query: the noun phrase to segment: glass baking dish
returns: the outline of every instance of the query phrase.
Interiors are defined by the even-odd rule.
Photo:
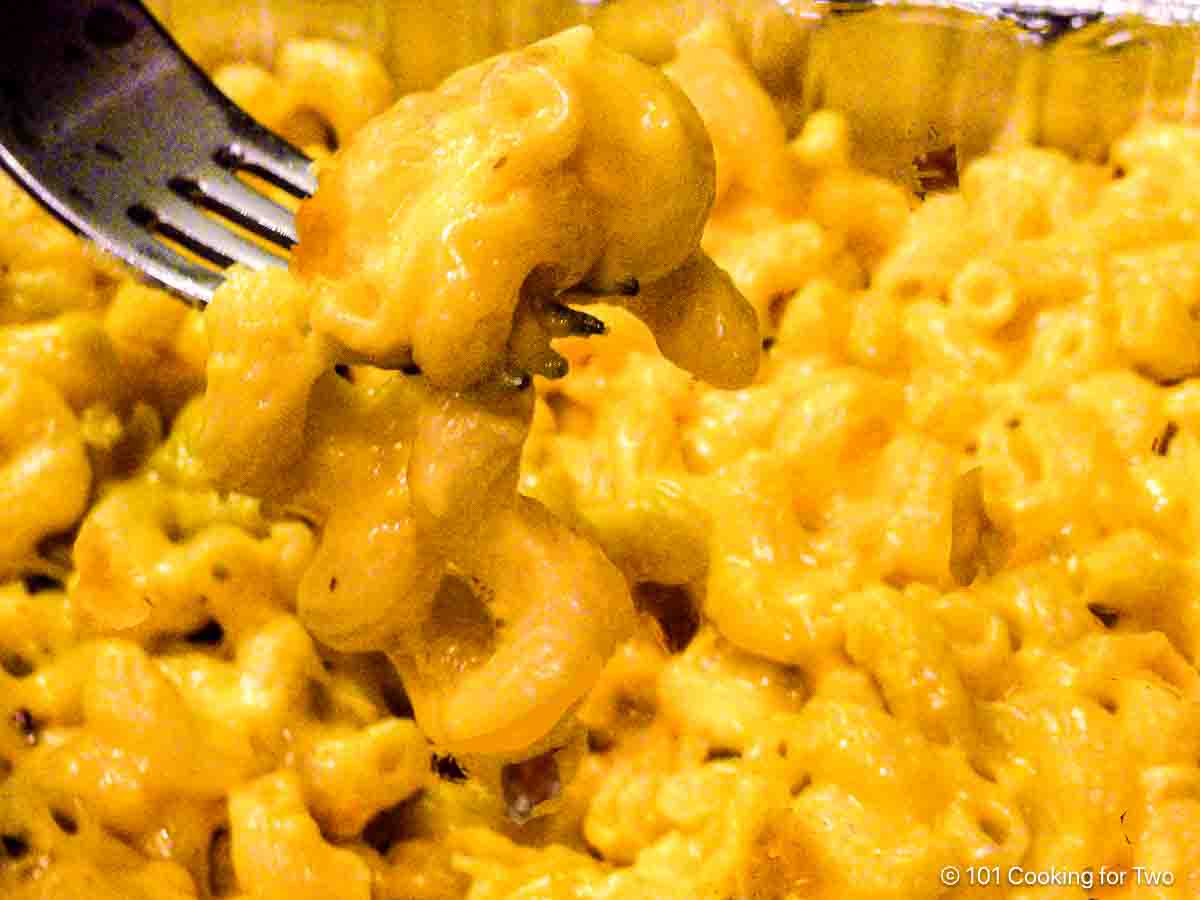
[[[386,60],[402,91],[430,88],[453,70],[494,52],[519,46],[574,24],[588,22],[609,42],[650,62],[669,59],[674,40],[715,9],[732,15],[751,62],[795,130],[815,108],[832,108],[847,116],[859,165],[909,183],[923,171],[958,167],[999,143],[1028,142],[1062,149],[1082,159],[1102,161],[1114,138],[1143,117],[1192,122],[1200,116],[1200,4],[1175,2],[999,2],[983,0],[913,4],[795,0],[543,0],[403,2],[384,0],[262,0],[236,5],[209,0],[160,0],[152,5],[193,55],[209,67],[233,57],[269,63],[276,47],[293,36],[332,37],[370,49]]]
[[[281,653],[280,675],[269,669],[262,682],[299,679],[279,696],[270,742],[261,751],[253,741],[268,729],[258,711],[239,707],[263,702],[257,690],[240,690],[244,701],[204,673],[220,672],[232,685],[254,685],[235,670],[234,640],[260,626],[253,593],[223,559],[195,567],[196,583],[183,582],[180,619],[194,608],[207,615],[208,595],[194,600],[196,585],[237,605],[228,636],[217,615],[125,642],[86,687],[87,707],[108,730],[92,740],[75,711],[80,701],[64,701],[62,740],[84,737],[85,759],[100,761],[66,783],[66,794],[100,784],[93,802],[123,826],[116,836],[139,834],[138,852],[156,861],[183,859],[202,885],[200,896],[292,897],[287,878],[314,870],[314,860],[344,860],[343,868],[390,882],[389,893],[338,892],[342,897],[462,897],[473,878],[479,886],[474,896],[542,898],[536,882],[579,877],[574,897],[602,894],[602,880],[638,874],[637,858],[659,865],[662,878],[684,882],[713,859],[727,861],[718,891],[672,897],[795,898],[791,885],[804,884],[804,897],[939,897],[957,882],[959,869],[941,865],[944,847],[961,847],[964,860],[1049,861],[1059,866],[1151,862],[1181,821],[1196,821],[1195,678],[1198,636],[1184,659],[1159,630],[1171,600],[1183,611],[1169,629],[1195,635],[1196,540],[1187,486],[1195,484],[1200,392],[1200,334],[1174,341],[1200,318],[1171,288],[1200,285],[1197,200],[1144,241],[1126,238],[1153,218],[1152,204],[1175,188],[1155,165],[1150,189],[1132,199],[1141,219],[1085,218],[1083,237],[1051,235],[1048,215],[1013,215],[1007,231],[991,225],[967,232],[959,197],[935,197],[926,203],[836,161],[807,160],[795,194],[812,210],[811,220],[771,209],[767,188],[754,243],[771,231],[756,262],[750,240],[732,249],[726,235],[728,258],[750,259],[764,339],[763,380],[744,395],[701,393],[712,414],[698,426],[695,388],[655,355],[641,354],[621,383],[610,377],[596,413],[574,403],[564,388],[544,384],[545,412],[555,421],[562,412],[562,447],[545,445],[587,475],[575,430],[625,405],[596,440],[601,482],[609,432],[656,461],[661,432],[693,456],[685,463],[638,463],[630,487],[613,499],[568,476],[569,466],[531,472],[529,495],[580,517],[637,578],[638,601],[661,626],[670,682],[654,657],[617,656],[621,689],[596,695],[612,707],[615,727],[640,729],[662,715],[662,748],[694,755],[670,793],[670,829],[643,835],[653,804],[632,793],[627,824],[592,839],[572,817],[579,809],[523,822],[585,757],[595,761],[616,746],[612,729],[574,731],[569,744],[528,751],[528,758],[460,759],[431,750],[412,721],[412,703],[383,657],[373,657],[359,671],[372,693],[345,718],[376,704],[386,735],[412,743],[356,744],[339,730],[317,755],[292,742],[290,723],[342,729],[343,695],[327,690],[329,672],[359,664],[348,653],[319,658],[298,620],[281,610],[273,592],[261,628],[283,621],[296,637]],[[980,1],[913,5],[797,2],[797,0],[615,0],[615,2],[474,2],[472,0],[149,0],[187,50],[212,71],[223,62],[250,59],[269,67],[292,37],[335,38],[373,51],[391,70],[401,92],[428,88],[453,69],[577,23],[588,23],[605,40],[650,62],[668,62],[676,40],[716,6],[730,14],[737,42],[797,135],[805,121],[845,120],[856,163],[927,193],[953,186],[962,167],[997,146],[1034,142],[1110,167],[1073,166],[1054,156],[1053,178],[1097,174],[1117,185],[1117,199],[1138,176],[1119,180],[1108,146],[1142,118],[1196,123],[1200,74],[1200,6],[1059,4],[1049,8]],[[187,322],[222,314],[185,312],[175,301],[118,280],[66,246],[43,241],[84,277],[59,290],[98,310],[119,289],[100,326],[84,315],[64,316],[93,367],[82,373],[120,369],[112,360],[131,361],[120,373],[167,397],[160,403],[202,391],[206,356],[204,329],[179,327],[171,316],[192,316]],[[138,742],[148,733],[157,759],[172,762],[172,749],[199,740],[220,717],[238,740],[245,734],[256,767],[214,786],[192,784],[191,768],[145,763],[145,806],[133,805],[142,789],[121,782],[121,759],[137,760]],[[68,817],[37,795],[44,832],[6,831],[15,793],[0,758],[0,876],[5,859],[51,860],[37,841],[94,840],[91,819]],[[193,492],[189,420],[183,412],[163,421],[148,404],[130,414],[131,456],[167,436],[163,466]],[[184,689],[206,704],[201,724],[185,732],[183,713],[154,726],[159,694],[124,692],[117,681],[152,674],[166,656]],[[1075,658],[1050,654],[1072,652],[1076,633],[1092,647],[1147,647],[1117,668],[1116,651],[1094,664],[1097,696],[1041,693]],[[843,547],[869,592],[853,585],[856,633],[852,654],[835,631],[847,615],[824,600],[850,592],[837,568]],[[935,685],[959,685],[958,667],[978,678],[954,693],[894,695],[911,703],[892,703],[879,671],[896,685],[915,673]],[[997,203],[998,219],[1032,195],[1031,208],[1054,192],[1050,177],[1032,184],[1013,177]],[[87,407],[100,463],[114,468],[107,454],[124,424],[103,407]],[[963,714],[965,738],[950,730],[958,710],[995,709],[1020,688],[1024,705],[979,720],[979,745],[999,748],[973,757],[975,722]],[[36,316],[58,317],[50,303],[26,305],[33,323],[21,353],[58,353]],[[161,532],[162,555],[184,553],[193,537],[172,514],[152,523]],[[1166,811],[1157,818],[1128,802],[1125,782],[1142,778]],[[53,284],[53,275],[65,265],[19,260],[14,272],[32,285]],[[1148,487],[1124,511],[1105,479],[1141,477]],[[1106,827],[1070,834],[1069,806],[1102,810]],[[236,849],[243,835],[264,835],[262,857],[275,868],[253,866]],[[1053,850],[1112,850],[1112,856],[1022,856],[1037,837]],[[70,544],[52,533],[44,545],[60,567],[52,572],[70,573]],[[35,744],[39,722],[30,712],[15,717],[17,740]],[[755,433],[754,413],[776,402],[771,427],[788,441]],[[1006,345],[972,371],[959,371],[967,350]],[[19,657],[0,659],[0,684],[35,665]],[[340,393],[359,376],[349,365],[324,374]],[[766,570],[776,551],[808,555],[789,570]],[[911,207],[943,218],[924,218],[910,238],[900,232]],[[810,630],[831,647],[797,651],[790,642]],[[301,550],[282,546],[281,578],[291,578]],[[775,280],[773,265],[788,252],[807,259]],[[1058,780],[1018,781],[1038,759]],[[29,578],[28,591],[57,595],[53,577]],[[848,772],[811,775],[805,754]],[[88,563],[109,579],[111,555],[96,549]],[[718,494],[725,480],[763,481],[736,494]],[[1115,751],[1146,744],[1143,769]],[[724,558],[723,581],[706,582],[708,560]],[[741,561],[755,555],[767,575],[750,580]],[[450,885],[443,894],[416,892],[423,877]],[[1081,716],[1105,723],[1096,740],[1077,726]],[[983,727],[996,722],[1023,740],[1003,742]],[[68,384],[77,394],[100,378],[72,373]],[[989,596],[982,575],[1013,575]],[[1106,371],[1117,344],[1130,371]],[[821,207],[804,193],[814,183],[829,187]],[[53,728],[43,745],[71,761]],[[311,841],[289,857],[289,829]],[[966,338],[940,339],[943,323],[961,326]],[[889,652],[914,663],[914,669],[887,669]],[[1097,302],[1092,287],[1111,275],[1116,284]],[[762,587],[775,606],[743,602]],[[484,796],[483,778],[514,789]],[[892,815],[856,818],[865,809],[894,807]],[[920,256],[926,246],[954,257],[949,262]],[[1176,231],[1193,243],[1183,250],[1166,242]],[[651,418],[644,438],[624,424]],[[702,505],[716,495],[726,523]],[[257,893],[248,886],[279,882],[277,893]],[[1050,478],[1069,481],[1070,492],[1053,493]],[[363,391],[387,375],[364,372]],[[309,797],[297,787],[300,777],[314,779]],[[775,470],[776,456],[803,463]],[[900,248],[887,267],[880,248]],[[251,810],[231,825],[228,809]],[[994,869],[971,865],[968,880]],[[619,332],[603,340],[621,353]],[[1068,222],[1076,210],[1065,204],[1058,219]],[[77,583],[105,582],[85,571]],[[375,747],[415,748],[409,756]],[[712,782],[692,779],[692,772],[712,773]],[[1059,511],[1076,502],[1086,515]],[[842,115],[809,117],[824,108]]]

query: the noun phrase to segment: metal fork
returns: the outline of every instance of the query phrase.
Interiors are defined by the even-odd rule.
[[[207,210],[254,233],[285,251],[297,242],[294,213],[246,184],[235,173],[250,172],[300,198],[312,195],[318,185],[309,159],[228,100],[137,0],[0,0],[0,164],[62,221],[166,287],[203,306],[223,279],[222,270],[235,262],[258,268],[286,264],[285,254],[273,253],[206,214]],[[197,264],[163,242],[165,237],[213,265]]]

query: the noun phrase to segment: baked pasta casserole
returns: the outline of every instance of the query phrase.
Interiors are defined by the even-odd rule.
[[[617,50],[583,25],[460,71],[429,92],[402,93],[371,52],[325,39],[290,37],[267,64],[223,61],[211,74],[223,91],[316,157],[321,189],[298,210],[300,240],[287,271],[232,270],[207,311],[188,308],[72,237],[6,179],[0,188],[0,897],[16,900],[850,900],[1200,897],[1200,130],[1148,120],[1117,140],[1100,163],[1033,146],[998,147],[943,181],[889,180],[863,169],[845,117],[822,109],[791,130],[749,61],[744,28],[715,16],[674,37],[656,67]]]

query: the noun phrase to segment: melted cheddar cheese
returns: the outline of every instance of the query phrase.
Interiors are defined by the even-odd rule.
[[[588,29],[580,28],[457,74],[433,93],[412,95],[362,129],[322,170],[320,190],[301,210],[294,272],[233,273],[205,316],[212,347],[200,451],[218,480],[305,512],[321,525],[321,538],[297,597],[301,619],[324,643],[344,651],[385,650],[402,675],[419,723],[432,741],[448,751],[516,753],[536,744],[582,698],[617,645],[633,630],[633,611],[625,581],[601,553],[516,489],[520,455],[533,410],[533,394],[496,381],[504,367],[555,374],[555,322],[573,313],[556,299],[568,291],[624,293],[673,359],[731,385],[749,383],[757,365],[759,339],[754,312],[698,245],[713,193],[713,156],[703,124],[681,92],[662,73],[601,46]],[[346,383],[333,369],[346,362],[372,369],[363,385]],[[420,381],[386,371],[418,364]],[[477,595],[481,610],[457,594]]]
[[[301,239],[291,271],[234,272],[205,313],[139,283],[67,234],[7,180],[0,181],[0,625],[0,896],[17,900],[645,900],[924,900],[928,898],[1171,900],[1200,896],[1200,494],[1200,132],[1148,121],[1114,143],[1103,166],[1040,147],[999,148],[966,166],[956,188],[926,195],[861,170],[845,118],[817,110],[793,136],[756,75],[759,29],[740,2],[725,23],[681,3],[677,31],[620,19],[641,2],[605,7],[596,31],[664,62],[660,72],[612,51],[582,28],[471,68],[396,104],[385,67],[367,52],[288,32],[270,67],[239,60],[213,74],[244,106],[321,157],[321,190],[300,212]]]

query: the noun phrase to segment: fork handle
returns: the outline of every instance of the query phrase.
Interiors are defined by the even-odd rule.
[[[203,300],[221,280],[220,274],[187,262],[154,239],[138,216],[176,198],[171,179],[215,167],[255,169],[301,196],[316,188],[307,159],[230,102],[184,53],[138,0],[0,0],[0,164],[66,224],[183,295]]]
[[[126,159],[136,159],[139,171],[162,184],[172,175],[178,147],[202,143],[213,122],[178,122],[178,109],[206,109],[212,105],[205,93],[210,87],[181,52],[163,52],[164,44],[175,46],[144,6],[135,0],[19,0],[0,4],[0,160],[29,187],[42,186],[37,197],[74,228],[100,241],[108,223],[94,220],[113,204],[92,196],[92,190],[128,192],[131,198],[143,196],[146,185],[124,185]]]

